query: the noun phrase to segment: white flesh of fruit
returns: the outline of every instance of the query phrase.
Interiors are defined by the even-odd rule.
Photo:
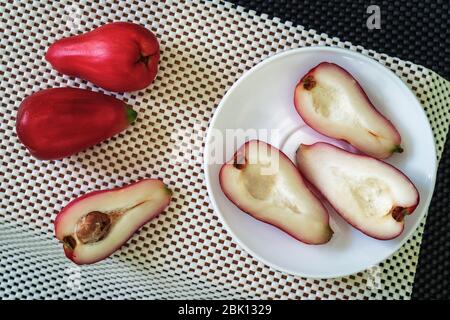
[[[297,156],[299,166],[302,172],[312,184],[316,186],[343,217],[350,223],[367,234],[377,238],[390,238],[399,234],[403,229],[404,221],[397,221],[393,218],[391,210],[397,206],[407,208],[417,204],[418,196],[417,191],[410,181],[402,173],[390,166],[376,159],[365,156],[358,156],[324,143],[320,143],[310,146],[301,146]]]
[[[231,161],[221,170],[221,183],[223,191],[237,206],[254,217],[282,229],[301,241],[308,243],[324,243],[330,239],[332,232],[328,224],[328,214],[320,202],[305,185],[298,171],[289,159],[280,154],[278,150],[262,142],[256,141],[250,141],[242,151],[242,147],[238,152],[242,159],[245,154],[245,165],[240,169],[236,168]]]
[[[300,84],[296,91],[297,108],[301,108],[301,115],[312,127],[329,136],[348,141],[357,148],[370,155],[382,158],[389,156],[397,145],[398,134],[391,124],[375,110],[362,92],[356,81],[346,73],[332,66],[319,66],[320,70],[315,71],[313,75],[315,85],[311,90],[307,90]]]
[[[170,193],[163,183],[157,180],[146,180],[122,189],[107,191],[81,200],[69,208],[67,212],[64,212],[64,218],[59,222],[56,237],[61,240],[66,236],[72,235],[78,243],[73,251],[77,261],[87,263],[93,258],[105,256],[105,253],[110,253],[125,242],[139,227],[161,212],[168,204],[170,200]],[[78,221],[88,213],[98,211],[109,214],[121,213],[111,226],[109,231],[105,238],[93,243],[81,244],[77,238],[75,230]]]

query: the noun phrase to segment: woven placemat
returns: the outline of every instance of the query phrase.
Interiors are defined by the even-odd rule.
[[[239,247],[224,229],[210,205],[203,179],[202,160],[204,136],[215,108],[226,91],[241,74],[268,56],[290,48],[315,45],[337,46],[360,52],[377,60],[398,74],[418,96],[427,113],[435,136],[439,159],[442,152],[449,123],[449,83],[425,68],[352,45],[321,34],[236,8],[227,3],[194,1],[184,2],[147,2],[133,1],[113,3],[69,2],[9,2],[1,4],[4,12],[1,20],[2,80],[2,118],[0,122],[1,183],[0,236],[0,295],[4,298],[339,298],[408,298],[411,293],[424,222],[409,241],[393,256],[379,265],[379,283],[372,285],[372,272],[363,272],[344,278],[325,280],[311,280],[278,272],[257,261]],[[132,104],[139,113],[138,119],[130,129],[91,149],[60,161],[43,162],[33,159],[18,141],[14,128],[16,111],[21,100],[33,92],[47,87],[70,86],[100,90],[89,83],[57,74],[43,59],[46,49],[55,39],[86,31],[105,23],[119,20],[140,23],[155,32],[160,40],[162,53],[158,77],[150,87],[143,91],[114,95]],[[73,198],[87,191],[123,185],[145,177],[161,178],[174,192],[174,199],[165,213],[146,225],[119,251],[101,263],[80,267],[74,265],[64,257],[61,246],[53,237],[53,221],[59,210]]]

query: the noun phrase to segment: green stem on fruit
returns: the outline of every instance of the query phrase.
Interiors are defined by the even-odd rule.
[[[127,105],[126,106],[126,113],[127,119],[129,124],[133,123],[136,120],[137,116],[137,112],[134,110],[133,110],[131,106]]]

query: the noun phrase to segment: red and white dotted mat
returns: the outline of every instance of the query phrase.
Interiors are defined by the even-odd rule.
[[[223,2],[181,1],[101,1],[97,3],[86,1],[35,1],[25,2],[1,0],[1,61],[0,178],[0,298],[296,298],[408,298],[411,294],[424,222],[409,240],[394,256],[368,271],[344,278],[325,280],[312,280],[281,273],[257,261],[239,247],[221,225],[209,202],[203,176],[202,157],[205,132],[216,106],[229,87],[247,70],[268,56],[290,48],[318,45],[340,46],[368,55],[390,68],[416,93],[427,113],[435,136],[439,159],[449,125],[450,113],[449,101],[450,83],[422,67],[355,46],[302,27],[257,15]],[[86,151],[60,161],[39,161],[31,157],[17,139],[14,128],[17,109],[22,99],[34,92],[48,87],[70,86],[100,90],[90,83],[58,74],[44,59],[45,50],[56,39],[90,30],[95,27],[113,21],[128,21],[142,24],[153,31],[160,39],[162,54],[159,73],[155,82],[144,91],[115,95],[128,102],[140,113],[137,121],[125,132]],[[161,178],[174,192],[174,199],[165,213],[143,227],[123,248],[100,264],[78,267],[65,258],[61,246],[53,237],[53,220],[60,209],[72,199],[87,191],[123,185],[146,177]]]

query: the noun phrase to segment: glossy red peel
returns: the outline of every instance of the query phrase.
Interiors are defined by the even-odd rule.
[[[59,159],[69,156],[95,145],[126,129],[137,117],[137,113],[122,101],[104,94],[76,88],[54,88],[39,91],[26,98],[20,105],[16,120],[16,131],[20,140],[34,157],[44,160]]]
[[[52,44],[48,50],[45,57],[57,71],[67,75],[82,78],[110,91],[125,92],[139,90],[149,86],[156,77],[160,53],[158,40],[152,32],[140,25],[126,22],[116,22],[107,24],[83,34],[61,39]]]

